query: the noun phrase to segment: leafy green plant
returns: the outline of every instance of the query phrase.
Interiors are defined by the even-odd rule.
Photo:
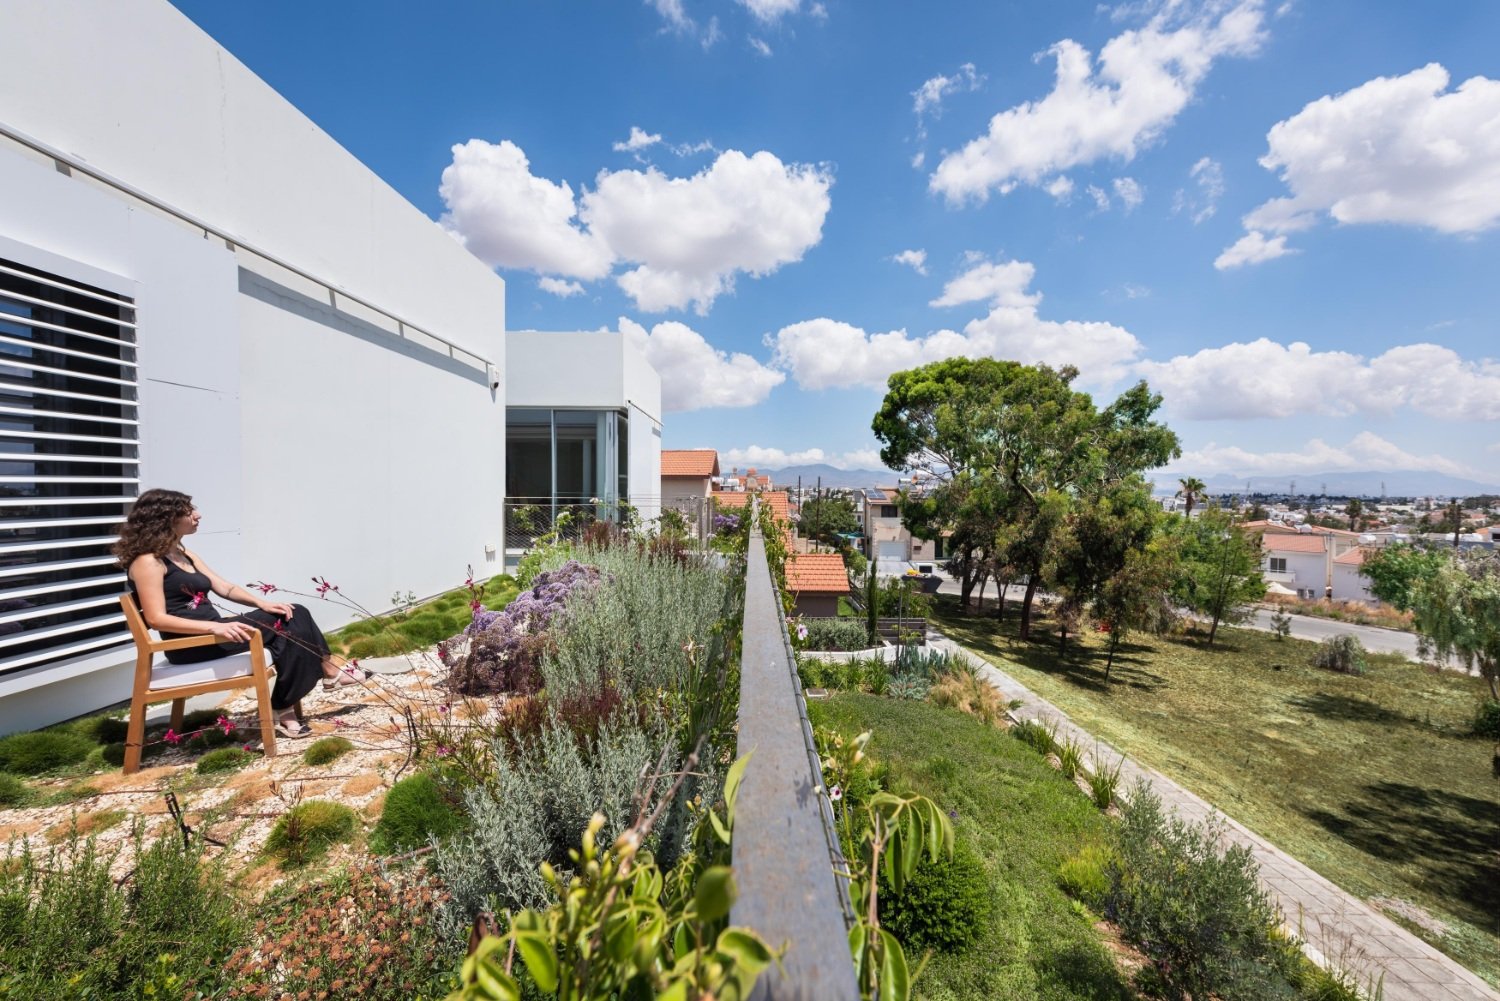
[[[239,747],[225,747],[212,750],[203,755],[195,764],[195,771],[199,774],[209,774],[237,770],[255,761],[258,756]]]
[[[106,744],[124,741],[127,733],[128,721],[123,718],[106,714],[100,714],[73,721],[65,728],[97,744]]]
[[[280,860],[284,869],[298,867],[325,853],[333,844],[349,840],[357,830],[358,822],[355,812],[345,805],[325,800],[310,800],[298,804],[277,820],[266,841],[264,848],[266,854]]]
[[[1100,810],[1107,810],[1116,802],[1123,757],[1112,766],[1100,763],[1096,754],[1096,762],[1094,770],[1089,775],[1090,794],[1093,802]]]
[[[390,854],[419,848],[434,838],[441,840],[463,828],[467,819],[450,796],[430,773],[419,773],[396,782],[386,795],[381,816],[370,839],[371,850],[378,854]]]
[[[504,934],[486,936],[462,965],[460,989],[449,995],[449,1001],[521,1001],[523,993],[516,957],[539,993],[569,1000],[650,997],[672,1001],[711,997],[748,998],[760,973],[776,958],[770,947],[751,930],[726,925],[737,892],[730,868],[707,860],[724,855],[732,839],[735,799],[748,756],[730,767],[724,786],[724,812],[708,810],[708,823],[700,824],[697,850],[672,873],[663,873],[650,853],[641,851],[660,810],[673,796],[662,797],[655,812],[637,820],[603,849],[598,838],[607,820],[594,813],[577,848],[568,853],[575,874],[567,877],[545,862],[540,871],[548,890],[547,906],[510,915]]]
[[[810,618],[802,620],[807,632],[802,644],[804,649],[827,651],[847,651],[864,649],[868,647],[866,625],[857,619],[849,618]]]
[[[1283,609],[1278,607],[1271,617],[1272,632],[1278,640],[1284,640],[1290,637],[1292,620],[1290,615]]]
[[[1055,743],[1056,749],[1061,765],[1061,770],[1068,779],[1073,779],[1083,770],[1084,756],[1084,748],[1081,741],[1069,738]]]
[[[1010,731],[1011,735],[1031,747],[1044,756],[1057,752],[1058,747],[1056,736],[1057,727],[1055,722],[1044,722],[1039,719],[1034,718],[1019,722]]]
[[[1065,891],[1091,907],[1097,908],[1101,906],[1108,892],[1110,884],[1107,869],[1113,859],[1113,852],[1100,841],[1090,841],[1083,844],[1079,851],[1062,862],[1058,870],[1058,881]]]
[[[347,738],[340,736],[331,736],[317,739],[304,751],[303,759],[306,764],[314,766],[325,765],[354,750],[354,745]]]
[[[1487,737],[1500,740],[1500,701],[1489,699],[1481,703],[1476,713],[1472,728],[1472,733],[1477,736]]]
[[[927,678],[914,674],[902,674],[891,679],[887,689],[887,694],[892,697],[909,699],[919,701],[924,700],[930,691],[931,685]]]
[[[906,645],[899,648],[894,664],[895,673],[903,675],[915,675],[934,681],[950,673],[964,662],[959,655],[949,651]]]
[[[56,729],[12,734],[0,739],[0,770],[23,775],[35,775],[82,761],[92,749],[93,745],[90,739],[62,729]]]
[[[175,979],[171,996],[213,997],[227,984],[220,960],[246,930],[245,907],[226,881],[223,867],[205,863],[201,842],[185,847],[175,830],[146,845],[139,827],[131,844],[127,878],[117,883],[110,873],[122,849],[101,853],[95,841],[72,834],[42,857],[26,849],[8,851],[0,872],[0,994],[20,998],[96,998],[135,997],[142,984]],[[163,968],[163,954],[174,957]]]
[[[1159,798],[1144,781],[1135,787],[1124,810],[1117,855],[1106,867],[1110,885],[1104,900],[1104,914],[1119,926],[1123,935],[1143,952],[1152,964],[1141,972],[1142,987],[1171,1001],[1214,996],[1227,1001],[1253,1001],[1288,996],[1286,950],[1273,938],[1272,930],[1280,924],[1279,914],[1258,883],[1258,869],[1248,848],[1240,844],[1221,849],[1222,819],[1199,825],[1164,815]]]
[[[0,772],[0,806],[7,807],[14,807],[23,805],[32,799],[33,792],[19,777],[5,772]]]
[[[951,857],[922,858],[899,893],[884,884],[878,901],[880,924],[887,928],[907,947],[953,952],[966,947],[978,936],[993,910],[994,900],[993,884],[983,863],[965,842],[958,841]]]
[[[979,676],[976,670],[966,664],[958,664],[951,671],[940,678],[931,688],[930,697],[933,703],[939,706],[956,709],[979,718],[992,725],[998,724],[1006,712],[1006,703],[999,690]]]
[[[1313,654],[1312,663],[1314,667],[1352,675],[1363,675],[1366,671],[1365,651],[1359,639],[1352,634],[1341,634],[1323,639]]]

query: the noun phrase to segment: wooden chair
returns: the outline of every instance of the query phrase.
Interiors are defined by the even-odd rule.
[[[275,756],[275,718],[271,705],[266,658],[259,629],[253,631],[248,652],[192,664],[153,663],[157,653],[218,643],[217,637],[207,635],[168,640],[153,639],[133,596],[129,593],[120,596],[121,607],[136,646],[137,658],[125,748],[123,772],[129,775],[139,770],[143,748],[147,705],[171,700],[171,728],[181,729],[186,699],[209,692],[235,690],[253,686],[256,690],[264,753],[268,757]]]

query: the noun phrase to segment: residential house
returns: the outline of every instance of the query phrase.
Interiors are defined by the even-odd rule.
[[[863,491],[862,500],[866,555],[882,564],[937,561],[946,558],[945,539],[929,540],[914,537],[902,521],[899,508],[900,494],[898,488],[870,488]]]
[[[505,476],[505,282],[165,0],[8,0],[0,44],[0,330],[9,344],[0,412],[0,733],[51,723],[128,697],[134,654],[117,602],[125,580],[109,554],[113,530],[141,489],[160,486],[190,492],[205,515],[193,546],[228,580],[292,584],[323,574],[367,607],[381,609],[392,592],[433,595],[462,580],[465,566],[497,573]],[[337,628],[353,615],[338,605],[319,605],[319,624]]]
[[[1336,601],[1355,601],[1378,606],[1379,600],[1372,595],[1370,589],[1370,580],[1362,575],[1360,571],[1366,559],[1376,551],[1372,546],[1356,546],[1334,558],[1332,570],[1332,599]]]
[[[842,556],[835,553],[794,553],[789,556],[786,567],[787,589],[794,596],[794,614],[808,616],[837,616],[840,597],[850,593],[849,580]]]
[[[1262,532],[1263,572],[1268,583],[1277,583],[1295,592],[1298,597],[1309,599],[1324,598],[1332,593],[1335,560],[1359,545],[1356,533],[1304,526],[1295,531],[1263,523],[1248,523],[1243,527]]]
[[[661,404],[660,378],[639,347],[618,333],[607,331],[571,332],[511,331],[506,336],[507,359],[506,462],[507,564],[517,561],[536,536],[551,529],[559,515],[567,511],[584,520],[619,518],[622,503],[631,505],[637,518],[648,521],[660,513]],[[560,358],[589,357],[588,366],[559,365]]]
[[[661,452],[660,501],[662,510],[674,510],[684,515],[691,523],[695,523],[712,492],[714,478],[720,475],[717,452],[712,449],[695,449],[691,450],[665,450]]]
[[[786,491],[765,491],[758,494],[742,491],[713,491],[710,498],[717,513],[728,514],[740,513],[751,506],[755,497],[759,498],[761,504],[770,507],[773,516],[782,527],[785,539],[790,547],[795,527],[789,497]]]

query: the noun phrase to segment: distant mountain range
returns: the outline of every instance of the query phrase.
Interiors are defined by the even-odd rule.
[[[1500,493],[1500,487],[1446,474],[1428,471],[1407,470],[1402,471],[1334,472],[1273,476],[1261,475],[1246,477],[1210,476],[1204,478],[1209,493],[1254,493],[1287,494],[1295,482],[1295,493],[1302,496],[1317,495],[1372,497],[1462,497]],[[1159,474],[1153,477],[1158,493],[1174,493],[1178,487],[1178,477]]]
[[[780,470],[757,467],[757,474],[770,475],[774,487],[796,487],[800,475],[804,490],[817,487],[820,476],[823,487],[844,487],[848,488],[894,486],[901,474],[888,470],[845,470],[826,464],[791,465]],[[720,470],[728,476],[728,470]]]

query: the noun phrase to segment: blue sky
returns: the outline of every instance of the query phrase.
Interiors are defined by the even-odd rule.
[[[1162,393],[1186,453],[1174,470],[1205,476],[1422,468],[1500,482],[1500,5],[1483,0],[1435,4],[1334,0],[1084,3],[696,0],[396,3],[175,0],[177,6],[418,207],[452,230],[507,280],[509,329],[620,329],[640,342],[664,376],[666,447],[717,447],[730,463],[875,465],[870,423],[888,372],[944,356],[984,354],[1079,366],[1081,386],[1103,401],[1141,377]]]

